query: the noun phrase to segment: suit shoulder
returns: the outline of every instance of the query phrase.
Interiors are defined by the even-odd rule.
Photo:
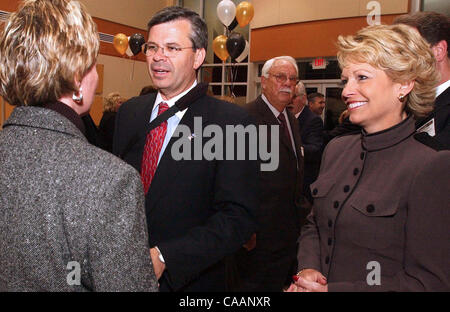
[[[120,106],[119,111],[119,112],[123,113],[124,112],[133,111],[137,109],[142,109],[146,107],[148,105],[153,105],[154,101],[155,101],[156,97],[154,93],[150,93],[145,95],[133,97],[126,101]]]
[[[446,147],[439,141],[429,135],[428,133],[424,132],[418,132],[420,133],[415,133],[413,136],[415,140],[421,144],[426,146],[436,151],[441,151],[446,150]]]
[[[203,101],[208,104],[208,106],[213,113],[214,116],[223,120],[227,120],[234,121],[234,123],[238,123],[243,120],[248,119],[250,116],[246,109],[236,104],[221,100],[207,95]]]

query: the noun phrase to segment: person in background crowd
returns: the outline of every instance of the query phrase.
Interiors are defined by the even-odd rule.
[[[294,96],[292,102],[287,106],[297,119],[299,124],[299,129],[303,146],[304,158],[304,168],[303,191],[306,198],[307,198],[311,204],[313,200],[309,189],[310,184],[316,180],[319,172],[323,146],[323,121],[319,116],[311,112],[311,111],[307,105],[306,89],[302,82],[298,82],[295,88]]]
[[[143,87],[140,92],[139,96],[146,95],[144,94],[154,93],[158,91],[154,86],[149,85],[144,87]]]
[[[302,206],[303,157],[301,149],[301,139],[297,121],[292,113],[285,108],[291,103],[298,77],[298,68],[294,59],[289,56],[279,56],[267,61],[263,66],[261,81],[262,93],[257,99],[246,106],[258,125],[279,126],[279,160],[277,170],[269,171],[261,171],[259,176],[260,182],[260,205],[257,212],[258,230],[249,243],[236,255],[236,259],[240,280],[237,291],[281,291],[285,286],[289,286],[289,282],[296,269],[296,263],[297,241],[302,223],[307,215]],[[271,126],[267,137],[271,137]]]
[[[201,155],[208,140],[202,140],[201,128],[211,125],[224,131],[227,126],[251,124],[252,119],[242,108],[206,95],[206,91],[197,86],[196,75],[205,58],[207,45],[207,26],[197,13],[182,7],[167,7],[152,17],[148,25],[149,30],[148,41],[144,46],[149,73],[158,92],[136,97],[124,103],[118,111],[113,146],[114,153],[120,156],[140,172],[146,195],[146,208],[152,259],[159,282],[161,291],[227,291],[226,257],[232,254],[249,239],[256,229],[254,216],[257,208],[257,184],[258,162],[247,158],[243,160],[207,159],[202,155],[180,160],[174,158],[172,148],[178,138],[172,137],[177,127],[188,128],[190,137],[180,138],[192,143],[192,153],[196,149]],[[158,125],[151,131],[147,131],[148,124],[179,100],[183,100],[189,97],[189,106]],[[223,147],[228,143],[224,137]],[[247,151],[251,148],[246,144]]]
[[[150,258],[142,186],[139,176],[133,168],[112,155],[89,144],[84,135],[84,126],[80,116],[88,112],[93,100],[98,80],[96,61],[99,49],[99,40],[96,25],[79,2],[62,0],[26,0],[16,12],[11,13],[0,36],[0,95],[16,107],[0,133],[0,208],[0,291],[157,291],[157,283]]]
[[[111,92],[108,96],[104,98],[103,107],[103,114],[99,126],[99,133],[103,139],[104,145],[104,149],[112,153],[113,134],[114,136],[115,121],[116,113],[120,106],[126,99],[121,96],[118,92]]]
[[[335,139],[328,144],[324,152],[319,177],[311,187],[314,198],[314,206],[299,240],[298,267],[299,271],[288,291],[450,291],[450,267],[447,262],[450,257],[450,233],[447,228],[450,220],[448,195],[450,191],[448,176],[450,169],[450,151],[439,150],[435,140],[423,132],[416,134],[413,116],[426,116],[433,108],[434,88],[438,80],[433,53],[421,36],[410,27],[403,25],[379,25],[363,28],[355,36],[338,37],[338,60],[342,70],[341,76],[344,86],[342,96],[350,115],[350,122],[360,125],[363,129],[360,134],[343,136]]]
[[[322,116],[325,106],[325,98],[323,94],[316,92],[307,95],[309,109],[314,113],[319,116]]]
[[[398,17],[394,20],[394,24],[406,24],[415,28],[429,44],[436,60],[436,68],[440,75],[440,80],[436,92],[435,108],[428,116],[418,119],[416,123],[416,128],[420,131],[427,132],[430,136],[434,136],[446,149],[450,149],[450,60],[449,56],[450,50],[450,18],[446,15],[434,12],[419,12],[409,15],[405,15]]]

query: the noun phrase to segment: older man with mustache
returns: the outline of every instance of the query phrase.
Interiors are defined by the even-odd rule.
[[[243,249],[239,255],[238,266],[240,273],[241,283],[237,290],[250,291],[280,291],[288,283],[296,264],[297,239],[300,233],[300,226],[307,212],[301,209],[303,169],[303,159],[300,134],[296,118],[286,107],[292,100],[298,77],[298,68],[294,59],[289,56],[280,56],[267,61],[263,67],[261,81],[262,93],[254,102],[247,104],[247,109],[259,125],[267,125],[270,139],[273,125],[279,126],[279,167],[273,171],[261,171],[259,176],[260,188],[259,195],[261,203],[257,214],[258,228],[255,248],[248,251]]]

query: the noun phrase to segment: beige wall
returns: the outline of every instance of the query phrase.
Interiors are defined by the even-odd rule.
[[[139,95],[140,90],[145,86],[151,84],[151,80],[149,76],[146,63],[132,60],[126,58],[122,58],[104,55],[99,55],[98,64],[104,64],[103,96],[105,96],[112,92],[118,92],[123,96],[127,98]]]
[[[89,13],[93,16],[118,23],[143,29],[147,29],[147,24],[150,18],[154,13],[163,8],[174,4],[176,0],[133,0],[129,1],[119,0],[78,0],[85,5]]]
[[[318,20],[365,16],[372,11],[367,9],[367,4],[372,0],[277,0],[252,0],[255,12],[254,18],[251,23],[251,28],[258,28],[277,25]],[[378,0],[381,10],[381,15],[407,13],[409,0]]]

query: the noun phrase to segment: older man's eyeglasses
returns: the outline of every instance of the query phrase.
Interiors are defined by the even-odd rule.
[[[160,46],[154,43],[145,43],[143,46],[142,50],[145,55],[149,57],[154,55],[155,54],[161,49],[162,54],[165,56],[170,58],[175,57],[184,49],[193,49],[193,47],[180,47],[172,45],[168,45],[164,47],[160,47]]]
[[[287,75],[283,74],[273,74],[269,73],[269,75],[274,76],[279,83],[285,83],[289,78],[289,82],[293,83],[297,83],[299,80],[297,76],[293,76],[287,77]]]

